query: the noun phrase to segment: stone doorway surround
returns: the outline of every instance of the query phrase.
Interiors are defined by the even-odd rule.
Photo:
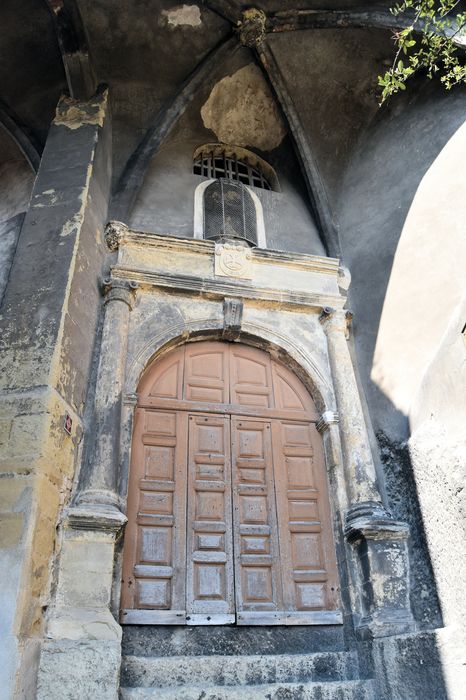
[[[393,519],[383,503],[348,345],[349,312],[344,309],[346,298],[339,290],[340,270],[337,259],[264,250],[227,250],[211,242],[131,231],[114,221],[107,228],[107,245],[117,253],[109,278],[104,281],[104,320],[97,374],[94,417],[87,441],[87,459],[83,462],[72,501],[61,521],[56,593],[48,615],[47,631],[40,660],[38,700],[66,695],[66,688],[80,688],[75,697],[118,698],[121,651],[121,627],[116,621],[120,595],[121,537],[124,528],[133,418],[139,379],[150,362],[180,344],[201,339],[227,339],[262,348],[287,366],[299,377],[312,396],[321,417],[316,426],[322,434],[345,621],[363,640],[411,631],[413,625],[409,604],[408,526]]]

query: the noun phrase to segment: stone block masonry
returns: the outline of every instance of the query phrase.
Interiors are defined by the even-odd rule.
[[[99,278],[102,274],[105,249],[103,234],[108,204],[111,168],[111,135],[107,91],[102,91],[86,103],[62,97],[49,134],[19,239],[0,313],[1,354],[0,359],[0,573],[2,596],[1,631],[0,698],[34,698],[37,665],[44,613],[49,601],[58,512],[69,497],[82,431],[82,422],[100,306]],[[63,429],[66,414],[71,418],[71,436]]]

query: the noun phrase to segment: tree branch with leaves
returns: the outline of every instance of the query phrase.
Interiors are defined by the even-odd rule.
[[[447,90],[461,83],[466,84],[466,12],[462,12],[461,7],[464,3],[460,0],[404,0],[401,4],[396,5],[390,10],[394,16],[408,18],[406,27],[395,32],[393,36],[396,47],[396,53],[391,68],[383,75],[379,76],[380,96],[380,104],[384,103],[390,96],[406,88],[406,83],[411,76],[422,70],[431,78],[437,75]]]

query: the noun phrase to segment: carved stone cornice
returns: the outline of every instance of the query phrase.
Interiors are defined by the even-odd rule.
[[[120,243],[123,239],[128,229],[127,225],[121,222],[117,221],[109,221],[106,226],[105,231],[105,240],[108,248],[111,252],[118,250]]]
[[[128,305],[131,310],[134,306],[136,295],[135,293],[139,285],[136,281],[121,279],[123,278],[109,277],[103,280],[102,284],[102,288],[105,299],[103,303],[107,304],[112,301],[120,301]]]
[[[349,336],[349,330],[353,315],[351,311],[343,309],[337,309],[330,307],[323,307],[319,319],[327,335],[331,333],[343,333],[347,340]]]
[[[353,543],[363,539],[370,540],[406,540],[409,536],[409,527],[407,523],[395,520],[389,511],[385,508],[381,502],[371,501],[368,501],[351,506],[347,512],[345,520],[345,535],[348,541]]]
[[[262,10],[255,8],[251,8],[244,11],[237,30],[241,44],[249,48],[254,48],[262,44],[266,36],[266,24],[267,18],[265,14]]]
[[[332,426],[338,424],[339,420],[339,416],[337,412],[331,411],[325,411],[317,422],[316,427],[317,431],[322,434]]]

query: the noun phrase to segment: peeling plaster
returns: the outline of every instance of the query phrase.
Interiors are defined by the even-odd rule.
[[[195,5],[189,5],[183,4],[183,5],[167,10],[163,10],[161,14],[162,18],[165,20],[169,27],[198,27],[202,25],[201,13],[199,7]]]
[[[55,125],[63,125],[70,129],[74,130],[86,125],[94,125],[102,127],[107,110],[108,89],[103,94],[98,96],[94,101],[85,102],[81,102],[69,97],[62,97],[58,104],[54,121]]]
[[[279,146],[285,135],[286,129],[272,94],[259,68],[251,63],[229,76],[222,79],[213,88],[208,99],[201,110],[202,119],[205,127],[213,131],[219,141],[245,147],[254,147],[264,151],[270,151]]]

